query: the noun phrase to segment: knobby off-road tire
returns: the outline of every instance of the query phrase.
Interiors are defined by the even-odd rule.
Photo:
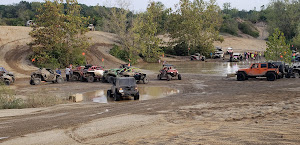
[[[107,97],[112,97],[111,90],[107,90]]]
[[[5,82],[5,85],[9,86],[11,83],[9,80],[5,80],[4,84]]]
[[[57,77],[56,82],[59,84],[63,83],[64,81],[62,77]]]
[[[246,77],[244,73],[240,72],[238,72],[237,75],[237,81],[245,81]]]
[[[272,81],[276,80],[276,74],[272,72],[268,72],[270,73],[267,73],[267,79],[268,81]]]
[[[158,80],[161,80],[161,74],[158,74],[157,77]]]
[[[39,78],[34,78],[33,81],[34,86],[35,85],[39,85],[41,83],[41,79]]]
[[[121,96],[116,92],[118,91],[115,91],[114,96],[114,101],[120,101],[121,100]]]
[[[138,93],[134,95],[134,100],[139,100],[140,94],[139,96],[139,91]]]
[[[78,75],[74,75],[71,77],[71,81],[78,81],[79,80],[79,76]]]
[[[94,77],[92,76],[88,76],[87,81],[90,83],[94,82]]]
[[[148,77],[145,77],[143,80],[144,85],[145,84],[149,83],[149,81]]]
[[[167,81],[170,81],[172,76],[168,74],[167,77]]]
[[[178,80],[181,80],[182,79],[181,74],[178,74]]]

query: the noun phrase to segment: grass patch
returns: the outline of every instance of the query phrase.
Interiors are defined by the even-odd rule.
[[[13,90],[9,88],[3,84],[0,84],[0,109],[17,109],[30,108],[47,107],[56,105],[61,104],[67,103],[68,102],[67,99],[63,99],[62,97],[53,96],[49,96],[41,95],[42,93],[30,96],[25,100],[20,98],[17,98],[16,99],[14,90]]]

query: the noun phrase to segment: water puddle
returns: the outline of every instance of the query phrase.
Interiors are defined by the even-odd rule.
[[[211,62],[187,61],[185,62],[172,62],[172,63],[179,72],[180,73],[185,73],[204,74],[209,74],[216,75],[225,76],[228,74],[234,73],[239,69],[244,68],[248,68],[253,62],[241,61],[243,62]],[[140,64],[136,66],[139,67],[142,69],[151,70],[158,73],[158,71],[162,68],[162,64],[154,63],[148,63],[144,64]]]
[[[170,88],[168,87],[138,87],[138,88],[140,95],[140,99],[138,100],[148,100],[162,98],[166,97],[170,95],[176,94],[180,92],[179,90]],[[113,98],[107,97],[107,93],[106,95],[107,90],[96,90],[98,91],[84,93],[82,94],[84,103],[85,102],[92,102],[90,101],[97,103],[107,103],[114,102]],[[125,97],[124,100],[133,100],[133,97]]]

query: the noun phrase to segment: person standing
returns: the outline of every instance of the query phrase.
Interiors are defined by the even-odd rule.
[[[70,73],[70,68],[68,67],[67,66],[65,71],[66,75],[66,80],[69,81]]]
[[[56,69],[56,73],[61,75],[61,71],[57,68]]]

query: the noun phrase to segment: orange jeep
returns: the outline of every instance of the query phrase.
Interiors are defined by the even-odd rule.
[[[265,77],[267,77],[268,82],[269,81],[273,81],[277,79],[278,78],[280,78],[280,74],[279,70],[274,64],[270,63],[253,63],[250,68],[244,69],[239,69],[236,74],[237,76],[237,80],[240,81],[248,80],[248,78]]]

